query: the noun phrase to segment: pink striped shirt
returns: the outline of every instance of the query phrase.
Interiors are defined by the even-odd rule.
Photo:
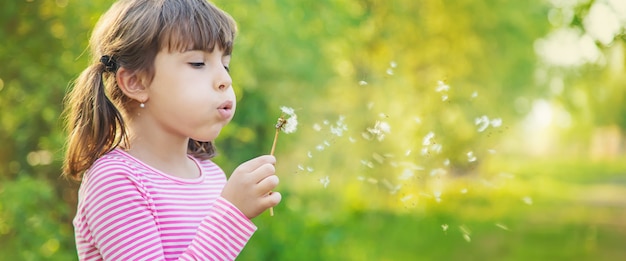
[[[201,170],[201,177],[194,179],[182,179],[167,175],[141,162],[120,149],[115,149],[97,160],[84,176],[79,192],[77,213],[74,219],[75,234],[79,260],[234,260],[243,248],[257,228],[240,210],[220,196],[226,181],[225,173],[211,160],[199,161],[192,157]]]

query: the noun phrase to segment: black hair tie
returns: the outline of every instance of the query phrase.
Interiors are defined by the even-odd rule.
[[[114,58],[110,56],[106,55],[103,55],[99,61],[105,65],[105,71],[110,72],[116,72],[117,68],[117,64]]]

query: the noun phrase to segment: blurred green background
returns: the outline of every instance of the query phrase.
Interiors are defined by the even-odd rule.
[[[215,160],[229,173],[240,163],[252,157],[269,153],[280,106],[294,107],[298,115],[298,132],[279,136],[277,154],[283,201],[272,218],[266,213],[253,220],[260,227],[237,260],[626,260],[626,57],[625,52],[626,2],[619,0],[449,0],[302,0],[296,1],[222,0],[214,2],[237,19],[239,31],[231,68],[239,103],[234,121],[224,129],[217,141],[220,154]],[[71,220],[75,210],[77,184],[59,177],[65,139],[61,103],[71,81],[88,65],[87,42],[94,23],[113,1],[31,0],[0,1],[0,260],[76,260]]]

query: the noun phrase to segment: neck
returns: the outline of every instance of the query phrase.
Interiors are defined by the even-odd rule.
[[[198,177],[199,171],[193,161],[188,158],[187,151],[189,138],[177,136],[166,132],[157,132],[158,128],[142,128],[140,124],[130,122],[128,127],[129,133],[129,143],[126,150],[129,154],[154,168],[163,172],[166,174],[182,178],[193,178]]]

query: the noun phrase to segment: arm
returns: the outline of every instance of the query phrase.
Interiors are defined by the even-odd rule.
[[[92,173],[81,192],[83,198],[77,214],[76,225],[77,241],[80,260],[98,259],[113,260],[165,260],[164,250],[157,224],[153,216],[154,206],[144,188],[143,184],[119,169],[105,170],[101,173]],[[179,259],[184,260],[231,260],[235,258],[249,239],[256,228],[236,207],[221,197],[216,200],[209,213],[202,221],[199,226],[195,237]]]

